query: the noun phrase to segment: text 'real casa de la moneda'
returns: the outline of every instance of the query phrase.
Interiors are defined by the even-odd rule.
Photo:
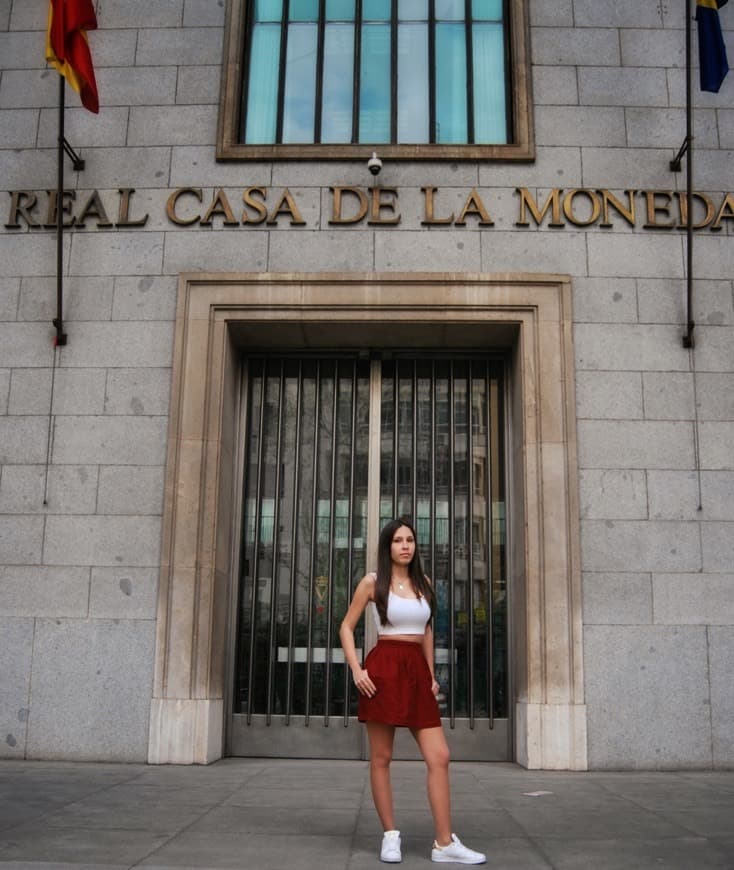
[[[338,628],[355,585],[374,565],[379,528],[394,517],[411,518],[436,593],[435,654],[441,712],[454,758],[546,769],[731,768],[734,757],[734,75],[727,75],[726,48],[734,58],[734,9],[721,3],[560,0],[0,0],[0,757],[192,764],[228,756],[365,758],[355,690],[339,644]],[[361,655],[377,641],[370,622],[356,633]],[[399,743],[401,757],[415,757],[409,737]]]

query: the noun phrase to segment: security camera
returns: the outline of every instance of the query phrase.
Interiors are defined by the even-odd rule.
[[[378,157],[376,152],[373,152],[371,158],[367,162],[367,166],[369,170],[373,176],[377,176],[380,172],[382,168],[382,161]]]

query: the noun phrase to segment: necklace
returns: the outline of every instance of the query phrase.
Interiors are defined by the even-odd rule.
[[[397,583],[398,589],[402,591],[403,589],[404,591],[404,584],[403,582],[399,580],[395,580],[394,582]]]

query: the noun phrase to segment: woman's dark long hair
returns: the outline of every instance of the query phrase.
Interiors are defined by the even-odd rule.
[[[416,596],[425,598],[430,608],[432,620],[435,608],[435,597],[434,592],[423,571],[416,533],[411,523],[404,519],[395,519],[390,522],[381,530],[378,543],[377,576],[375,588],[375,602],[379,616],[381,625],[388,625],[387,612],[388,600],[391,582],[392,569],[391,548],[394,535],[399,528],[406,527],[411,531],[416,545],[413,559],[408,566],[408,572],[411,584]]]

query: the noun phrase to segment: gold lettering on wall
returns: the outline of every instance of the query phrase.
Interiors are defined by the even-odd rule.
[[[608,229],[622,222],[629,227],[656,230],[686,229],[689,207],[694,211],[693,229],[719,232],[726,221],[734,221],[734,193],[726,192],[718,199],[707,193],[692,192],[690,200],[684,191],[628,188],[617,194],[605,188],[553,188],[539,192],[525,187],[517,187],[514,191],[520,201],[515,227],[590,228]],[[132,217],[134,187],[118,188],[116,207],[113,192],[94,189],[84,194],[85,198],[75,215],[77,190],[64,190],[59,198],[56,191],[11,190],[6,229],[54,230],[60,209],[64,227],[107,229],[113,227],[144,227],[150,218],[148,213]],[[169,192],[165,204],[165,214],[170,223],[178,227],[220,225],[225,227],[275,225],[285,217],[293,227],[306,225],[296,197],[287,187],[273,193],[266,186],[249,186],[241,191],[242,209],[238,215],[225,188],[216,188],[205,207],[203,188],[181,187]],[[330,225],[355,225],[364,222],[371,226],[395,226],[401,223],[400,188],[374,185],[370,187],[340,185],[331,187]],[[458,214],[442,210],[439,204],[441,189],[433,184],[420,187],[423,198],[422,226],[465,226],[472,217],[478,227],[491,227],[495,224],[482,194],[474,187],[466,194]],[[115,224],[109,217],[117,212]]]
[[[295,201],[288,188],[286,188],[271,213],[267,221],[268,225],[276,225],[278,216],[282,214],[291,216],[290,225],[306,225],[299,211]]]
[[[117,225],[119,227],[143,226],[147,223],[149,216],[147,212],[143,217],[136,220],[130,218],[130,205],[132,197],[135,192],[135,188],[120,188],[118,192],[120,196]]]
[[[228,226],[235,226],[239,223],[233,213],[227,197],[223,189],[219,188],[214,195],[211,203],[200,223],[203,226],[211,226],[213,216],[221,216],[224,218],[223,225]]]
[[[420,188],[424,195],[424,218],[421,222],[422,225],[444,225],[451,224],[454,219],[454,215],[453,211],[448,217],[437,218],[434,213],[434,194],[438,191],[438,187],[428,186]]]
[[[400,223],[401,217],[399,213],[395,214],[398,193],[396,188],[375,186],[371,190],[371,205],[369,225],[395,225]],[[391,217],[381,217],[382,210],[391,213]]]
[[[734,220],[734,194],[728,192],[721,204],[715,220],[711,227],[711,231],[721,231],[721,220]]]
[[[98,191],[94,190],[90,195],[76,219],[76,225],[83,228],[87,219],[92,218],[96,219],[97,226],[102,228],[114,226],[109,219]]]
[[[197,213],[194,217],[185,218],[181,217],[177,214],[178,201],[184,196],[194,196],[201,204],[203,195],[201,188],[184,187],[176,189],[169,197],[166,204],[166,215],[171,222],[177,225],[184,226],[191,225],[199,221],[200,217]]]
[[[561,219],[561,203],[560,199],[561,189],[556,188],[552,189],[542,209],[539,208],[528,188],[515,188],[521,197],[520,208],[520,217],[515,226],[530,226],[526,216],[526,207],[530,212],[536,224],[540,226],[546,213],[551,209],[551,221],[548,226],[555,227],[565,227]]]
[[[267,196],[267,189],[262,187],[248,187],[243,193],[242,197],[245,207],[254,211],[257,217],[250,216],[247,211],[243,210],[241,220],[242,224],[252,224],[257,225],[263,223],[267,217],[267,209],[265,203]]]
[[[479,194],[476,189],[472,189],[466,200],[464,205],[455,223],[458,227],[466,224],[466,215],[476,215],[480,218],[478,222],[479,226],[493,226],[494,224]]]
[[[674,191],[670,190],[649,190],[644,192],[645,194],[647,220],[643,228],[658,228],[669,229],[675,227],[675,221],[671,220],[662,223],[658,221],[658,214],[671,218],[670,211],[672,198]],[[664,198],[664,202],[659,202],[659,198]]]
[[[339,186],[341,187],[331,187],[332,197],[332,215],[328,224],[351,224],[360,222],[366,216],[369,206],[368,197],[361,188]],[[357,199],[359,205],[356,212],[347,216],[344,215],[343,210],[344,198],[345,194],[349,197],[353,197]]]

